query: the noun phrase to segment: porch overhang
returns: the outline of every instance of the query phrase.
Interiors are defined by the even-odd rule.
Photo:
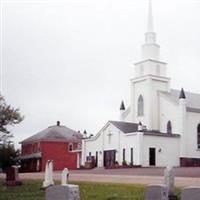
[[[34,159],[41,158],[42,156],[41,152],[37,152],[39,153],[28,154],[26,155],[22,155],[17,158],[17,160],[21,160]]]

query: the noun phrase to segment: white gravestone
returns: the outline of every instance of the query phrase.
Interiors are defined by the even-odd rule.
[[[66,185],[68,184],[69,172],[70,171],[66,168],[64,168],[63,172],[62,170],[61,179],[61,185],[65,186]]]
[[[45,199],[48,200],[80,200],[80,196],[79,187],[78,185],[73,185],[69,184],[65,186],[60,185],[54,186],[52,186],[48,187],[45,191]]]
[[[43,182],[43,188],[50,187],[48,186],[54,185],[53,176],[53,162],[52,160],[48,160],[46,163],[45,172],[45,180]]]
[[[181,192],[181,200],[200,200],[200,187],[186,187],[188,188],[184,188]]]
[[[175,191],[174,182],[174,171],[173,167],[168,166],[164,171],[164,181],[168,188],[168,194],[170,195],[174,195]]]
[[[50,180],[50,184],[53,185],[54,185],[53,176],[53,160],[51,160],[49,164],[49,175],[50,179],[48,180]]]
[[[165,183],[163,183],[167,186],[168,190],[168,196],[169,200],[177,200],[177,197],[175,193],[175,179],[174,168],[170,166],[168,166],[164,171],[164,179]]]
[[[168,200],[168,189],[166,185],[150,185],[146,187],[145,190],[145,200]]]

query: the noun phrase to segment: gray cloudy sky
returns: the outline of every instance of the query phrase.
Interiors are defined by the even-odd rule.
[[[109,120],[118,120],[119,106],[121,99],[125,100],[125,104],[129,105],[129,80],[133,75],[133,63],[140,61],[140,48],[144,41],[144,33],[146,29],[148,1],[144,0],[1,0],[1,32],[2,40],[1,62],[2,71],[1,90],[7,102],[15,107],[19,107],[25,116],[25,120],[21,124],[11,128],[15,136],[15,143],[51,125],[55,124],[57,120],[73,129],[82,131],[85,129],[94,134]],[[154,25],[158,38],[158,42],[161,46],[161,54],[162,60],[168,62],[168,76],[172,78],[172,88],[178,88],[183,87],[187,90],[200,93],[200,0],[153,0]]]

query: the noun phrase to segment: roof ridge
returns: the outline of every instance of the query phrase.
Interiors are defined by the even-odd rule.
[[[27,138],[20,142],[21,143],[22,143],[37,141],[52,139],[56,139],[55,140],[60,138],[67,139],[78,139],[81,134],[74,130],[65,126],[51,126]]]
[[[136,124],[137,124],[139,123],[131,122],[119,121],[110,120],[107,122],[112,122],[123,123]]]

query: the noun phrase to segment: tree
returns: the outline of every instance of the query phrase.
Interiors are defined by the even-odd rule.
[[[0,94],[0,168],[2,168],[4,170],[12,165],[16,163],[15,157],[16,158],[19,154],[19,150],[16,151],[14,147],[14,146],[10,140],[10,139],[12,136],[12,135],[8,129],[8,127],[19,123],[25,118],[20,114],[19,109],[16,109],[6,104],[5,100]]]
[[[2,144],[6,144],[4,143],[10,142],[9,139],[12,135],[8,129],[8,126],[13,126],[11,125],[19,124],[24,118],[20,113],[20,112],[18,108],[16,109],[12,107],[10,106],[12,105],[7,105],[3,96],[0,95],[0,143]]]
[[[16,157],[17,158],[19,156],[20,152],[19,150],[15,150],[14,145],[9,143],[10,144],[5,144],[0,146],[0,168],[4,171],[9,167],[17,163]]]

